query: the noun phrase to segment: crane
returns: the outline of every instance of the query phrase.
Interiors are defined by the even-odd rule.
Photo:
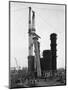
[[[19,65],[18,65],[16,57],[14,59],[16,63],[17,68],[19,71],[20,67]]]

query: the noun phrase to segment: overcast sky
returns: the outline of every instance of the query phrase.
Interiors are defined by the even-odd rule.
[[[52,33],[56,33],[57,35],[57,68],[65,68],[65,7],[64,5],[60,5],[42,4],[24,3],[18,3],[12,2],[11,5],[11,11],[10,9],[11,15],[10,19],[11,21],[10,25],[11,27],[10,31],[11,33],[11,58],[10,63],[11,61],[11,67],[16,67],[16,63],[14,59],[15,56],[17,58],[17,62],[19,66],[24,67],[28,66],[28,19],[29,11],[28,7],[31,6],[33,10],[34,10],[36,15],[35,16],[35,23],[36,33],[42,38],[38,41],[40,41],[40,48],[41,54],[42,56],[42,51],[45,50],[51,49],[50,48],[50,34]]]

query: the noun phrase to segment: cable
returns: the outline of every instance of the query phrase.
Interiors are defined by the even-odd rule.
[[[41,14],[37,15],[40,17],[43,22],[49,25],[52,29],[56,30],[56,28],[52,26],[48,21],[47,23],[47,19],[45,20],[46,19],[42,19],[44,18],[39,15]],[[37,11],[36,13],[38,14]]]

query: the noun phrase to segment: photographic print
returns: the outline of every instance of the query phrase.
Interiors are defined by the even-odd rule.
[[[29,2],[11,1],[9,1],[9,60],[9,86],[11,89],[14,88],[24,88],[37,87],[56,86],[66,85],[66,47],[66,5],[64,4],[41,3],[33,2],[35,3]]]

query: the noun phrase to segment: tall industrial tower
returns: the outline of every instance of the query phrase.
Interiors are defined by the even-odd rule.
[[[37,75],[38,77],[41,77],[41,67],[40,67],[40,51],[39,51],[39,42],[38,42],[38,38],[41,38],[35,33],[35,12],[31,10],[31,7],[29,7],[29,32],[28,33],[29,33],[29,56],[28,56],[28,70],[31,71],[33,70],[37,72]],[[34,45],[35,56],[33,56],[33,45]],[[30,69],[33,68],[33,66],[34,66],[34,69]],[[31,15],[32,15],[32,18],[31,18]],[[32,66],[32,65],[34,65]],[[33,64],[34,63],[34,64]]]
[[[57,38],[57,34],[53,33],[50,35],[51,44],[51,48],[52,56],[52,70],[56,70],[57,66],[55,65],[57,64],[56,61],[57,63],[56,59],[57,55],[56,57],[56,46],[57,46],[56,42]]]
[[[29,7],[29,32],[28,30],[29,36],[28,35],[29,39],[29,56],[33,56],[33,41],[32,37],[33,39],[32,31],[32,27],[31,14],[31,7]]]

